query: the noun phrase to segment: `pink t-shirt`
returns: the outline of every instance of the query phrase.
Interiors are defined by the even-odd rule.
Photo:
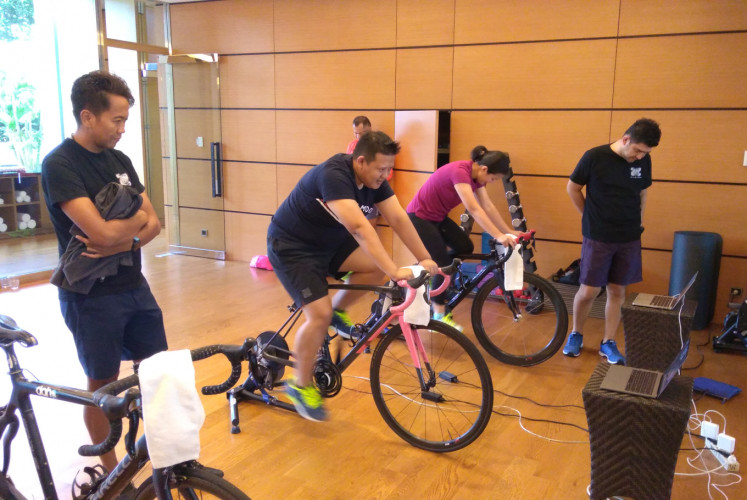
[[[456,184],[463,183],[470,185],[473,192],[484,185],[472,180],[472,161],[467,160],[449,163],[436,170],[418,191],[407,207],[406,211],[413,214],[422,219],[437,222],[443,221],[452,209],[461,204],[462,202],[454,187]]]

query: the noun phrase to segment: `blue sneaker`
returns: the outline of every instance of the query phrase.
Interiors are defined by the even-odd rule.
[[[606,357],[608,362],[611,364],[625,364],[625,359],[620,353],[618,349],[614,340],[609,340],[600,344],[600,349],[599,354],[604,357]]]
[[[296,386],[295,379],[287,379],[285,386],[285,393],[294,405],[297,412],[304,418],[314,421],[323,421],[327,419],[327,413],[323,406],[322,397],[318,390],[312,383],[305,387]]]
[[[581,349],[583,346],[583,335],[577,332],[572,331],[569,336],[565,346],[563,350],[563,354],[567,356],[576,357],[580,355]]]

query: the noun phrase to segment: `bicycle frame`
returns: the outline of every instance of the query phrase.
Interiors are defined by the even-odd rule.
[[[467,254],[459,255],[457,259],[464,260],[475,260],[486,261],[489,263],[472,278],[466,281],[461,280],[456,294],[446,304],[449,310],[453,310],[463,299],[479,286],[488,275],[493,274],[500,284],[503,282],[503,267],[505,262],[508,258],[508,254],[503,256],[499,256],[496,250],[493,248],[489,254]],[[516,320],[518,316],[518,310],[513,294],[508,293],[504,290],[503,298],[509,307]],[[529,238],[522,238],[517,241],[517,245],[524,245],[530,243]],[[461,263],[458,270],[461,276]],[[534,234],[532,232],[524,234]]]
[[[499,263],[499,259],[495,251],[488,254],[470,254],[460,255],[459,258],[465,260],[475,260],[488,261],[488,264],[482,269],[472,278],[466,281],[460,279],[460,284],[457,293],[448,301],[447,305],[449,309],[454,309],[466,296],[479,287],[482,281],[491,274],[495,275],[495,271],[503,269],[502,263]],[[495,276],[500,281],[501,276]]]
[[[415,298],[417,290],[407,286],[407,280],[400,280],[397,285],[406,288],[406,298],[402,304],[392,306],[386,311],[382,315],[354,345],[350,350],[336,365],[342,373],[392,322],[395,318],[403,319],[405,309],[411,305]],[[422,376],[423,363],[430,370],[428,358],[420,338],[413,330],[410,324],[405,321],[399,321],[404,337],[412,358],[413,363],[420,377],[421,387],[423,391],[429,390]],[[353,290],[361,288],[370,291],[372,288],[359,285],[337,284],[330,284],[328,288],[333,289]],[[444,274],[444,280],[441,286],[436,290],[430,291],[430,296],[438,295],[445,291],[450,282],[450,276]]]
[[[20,411],[21,415],[44,498],[54,500],[58,498],[53,478],[31,401],[31,395],[86,406],[96,406],[91,392],[59,385],[28,380],[24,377],[12,344],[0,344],[8,359],[9,373],[12,384],[11,396],[0,417],[0,434],[3,438],[3,448],[4,456],[3,473],[7,474],[10,461],[10,445],[16,433],[17,420],[16,413]],[[111,498],[120,493],[128,484],[130,480],[149,460],[145,436],[142,436],[123,458],[116,467],[99,486],[96,492],[90,499]],[[6,437],[6,429],[9,433]]]
[[[409,287],[406,280],[401,280],[396,284],[407,289],[406,297],[401,304],[393,305],[378,318],[353,345],[351,349],[334,366],[342,374],[372,342],[382,334],[395,318],[403,318],[405,309],[415,300],[416,289]],[[418,374],[422,391],[427,392],[435,383],[435,374],[431,371],[429,359],[420,338],[407,322],[400,321],[405,340]],[[231,413],[232,433],[239,433],[239,420],[237,408],[238,402],[243,399],[249,399],[259,401],[291,411],[295,411],[294,406],[269,395],[263,386],[256,387],[261,393],[256,395],[252,390],[245,389],[249,378],[245,383],[227,393]],[[375,292],[394,295],[393,300],[401,301],[401,294],[396,287],[385,286],[348,284],[330,284],[328,289],[334,289]],[[287,366],[293,366],[293,361],[265,352],[264,346],[260,346],[255,358],[249,360],[249,371],[255,378],[254,367],[260,357],[272,362]],[[275,336],[285,337],[298,320],[302,309],[291,306],[291,314],[280,328],[264,345],[269,346]],[[437,295],[445,291],[450,282],[450,276],[444,275],[444,282],[437,290],[431,291],[430,296]],[[428,381],[423,376],[423,367],[429,372]],[[274,381],[274,386],[282,385],[282,382]],[[285,354],[292,354],[288,350]]]

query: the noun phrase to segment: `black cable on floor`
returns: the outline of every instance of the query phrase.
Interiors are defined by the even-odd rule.
[[[551,423],[573,427],[574,427],[584,432],[588,433],[588,429],[582,427],[576,424],[565,422],[543,419],[537,419],[518,414],[506,414],[494,409],[493,413],[503,416],[508,417],[512,417],[519,418],[522,420],[526,420],[536,422],[540,422]]]
[[[508,393],[495,389],[494,388],[494,392],[498,393],[507,397],[524,400],[526,400],[538,406],[544,407],[557,408],[575,408],[584,409],[584,406],[570,404],[568,405],[556,405],[540,403],[531,399],[530,397],[520,396]]]

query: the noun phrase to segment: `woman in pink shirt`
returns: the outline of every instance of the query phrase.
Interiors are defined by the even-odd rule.
[[[484,230],[505,246],[513,246],[514,242],[507,234],[519,235],[506,223],[490,199],[484,185],[494,182],[509,172],[509,155],[500,151],[489,151],[483,146],[476,146],[471,153],[471,160],[451,162],[436,170],[416,194],[406,209],[421,239],[435,262],[440,266],[448,265],[455,255],[474,252],[474,246],[467,233],[447,215],[461,203]],[[450,313],[446,314],[445,307],[445,294],[433,298],[434,318],[462,330],[461,326],[455,323]],[[439,275],[434,280],[434,288],[440,285],[443,278]]]

